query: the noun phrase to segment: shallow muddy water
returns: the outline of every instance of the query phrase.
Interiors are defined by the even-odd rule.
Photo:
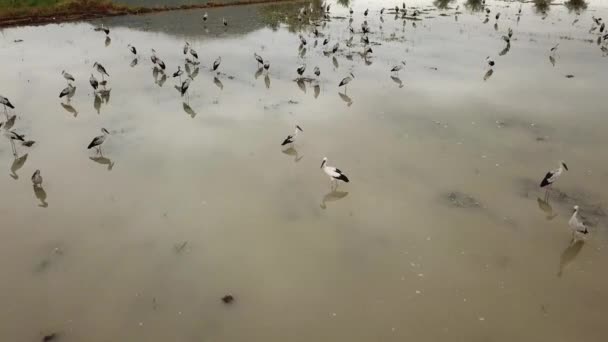
[[[329,21],[322,22],[316,48],[311,26],[303,25],[295,16],[304,2],[110,18],[102,21],[4,29],[0,38],[0,93],[16,105],[14,130],[37,142],[30,148],[18,144],[14,159],[8,139],[0,139],[0,190],[1,341],[39,341],[53,332],[63,341],[602,341],[608,336],[607,212],[608,181],[606,80],[608,58],[597,43],[599,28],[590,34],[594,16],[608,18],[608,6],[604,1],[589,2],[585,9],[488,1],[489,21],[475,2],[408,2],[408,14],[419,8],[418,20],[398,18],[379,9],[401,4],[393,1],[353,1],[353,46],[347,48],[349,9],[333,2]],[[198,53],[201,65],[188,71],[193,78],[186,95],[181,97],[171,74],[184,65],[182,49],[186,40]],[[584,243],[570,245],[569,217],[577,203],[592,232]],[[538,183],[562,158],[570,166],[555,185],[547,203]],[[96,99],[89,83],[95,61],[106,67],[109,93]],[[319,168],[323,156],[352,180],[332,191],[327,177]],[[372,55],[362,58],[361,25],[367,7]],[[76,91],[69,103],[57,96],[66,85],[61,70],[74,74]],[[280,144],[298,123],[303,129],[293,150],[282,150]],[[103,127],[111,131],[99,154],[86,148]],[[152,47],[167,66],[167,78],[153,72],[150,56]],[[44,179],[42,189],[33,189],[30,175],[39,168]],[[259,71],[254,51],[270,62],[269,72]],[[297,82],[296,67],[306,62],[305,81]],[[337,84],[351,72],[356,76],[346,90]],[[109,40],[93,26],[103,23],[110,28]],[[509,50],[502,38],[510,27],[514,30]],[[219,55],[222,59],[218,76],[209,69]],[[327,56],[322,52],[339,40],[339,51]],[[307,38],[306,52],[298,48],[300,32]],[[139,56],[135,65],[127,44],[136,46]],[[397,74],[389,70],[404,59],[407,65]],[[487,55],[496,62],[492,74],[488,75]],[[229,305],[220,300],[228,293],[236,299]],[[312,72],[316,65],[322,70],[318,79]]]

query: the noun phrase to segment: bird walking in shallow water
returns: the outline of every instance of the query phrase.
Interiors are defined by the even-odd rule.
[[[66,72],[65,71],[64,69],[62,72],[62,76],[65,78],[69,85],[70,82],[74,82],[75,81],[74,77],[70,74]]]
[[[298,133],[298,131],[304,132],[303,131],[299,125],[297,125],[296,124],[294,133],[292,135],[288,135],[284,141],[282,142],[281,146],[290,145],[295,143]]]
[[[33,174],[31,178],[32,182],[34,187],[40,187],[42,186],[43,178],[42,178],[40,170],[36,170]]]
[[[337,188],[338,184],[338,181],[340,181],[348,183],[349,181],[348,177],[340,170],[337,168],[330,166],[327,165],[327,157],[324,157],[321,165],[321,169],[330,177],[331,186],[335,188]]]
[[[350,75],[346,77],[340,82],[339,87],[345,86],[345,94],[346,92],[347,86],[354,78],[355,77],[353,73],[350,73]]]
[[[572,232],[572,237],[571,244],[575,243],[580,240],[584,240],[584,239],[589,233],[588,229],[587,227],[579,216],[579,206],[575,204],[574,211],[568,223],[570,228]]]
[[[214,61],[212,69],[214,70],[212,71],[216,71],[219,67],[221,63],[221,56],[219,57]]]
[[[297,71],[298,75],[302,76],[306,69],[306,64],[302,64],[304,65],[299,66],[296,71]]]
[[[0,96],[0,104],[2,104],[3,105],[5,114],[8,121],[8,113],[6,109],[7,107],[13,109],[15,108],[9,100],[9,99],[1,95]]]
[[[562,174],[564,170],[568,171],[568,168],[564,161],[560,161],[559,166],[558,168],[550,171],[546,173],[545,177],[541,180],[540,186],[541,188],[545,187],[549,187],[546,193],[545,198],[548,198],[549,192],[549,190],[553,184],[557,181]]]
[[[96,147],[99,154],[101,154],[101,146],[105,141],[110,132],[104,128],[102,128],[101,131],[104,135],[97,136],[94,138],[88,146],[87,149],[90,149]]]
[[[96,70],[98,72],[102,75],[102,80],[104,79],[104,75],[109,77],[109,75],[106,70],[102,65],[97,62],[95,62],[93,66]]]
[[[403,60],[401,63],[395,66],[391,69],[391,72],[397,73],[401,70],[403,69],[403,68],[406,64],[405,60],[404,62]]]

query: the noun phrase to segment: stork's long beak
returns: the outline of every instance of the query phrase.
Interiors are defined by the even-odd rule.
[[[568,166],[564,163],[562,163],[562,164],[567,171],[569,171]]]
[[[303,132],[302,128],[298,125],[296,125],[296,128],[302,132]]]
[[[326,162],[327,161],[323,160],[321,165],[320,168],[324,168],[323,167]]]

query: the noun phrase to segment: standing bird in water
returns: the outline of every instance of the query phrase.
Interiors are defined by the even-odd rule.
[[[97,91],[99,84],[99,83],[95,77],[91,73],[89,81],[95,92],[96,91]]]
[[[221,56],[219,57],[214,61],[213,66],[213,71],[216,71],[219,67],[221,63]]]
[[[105,142],[106,138],[110,133],[104,128],[102,128],[101,131],[104,135],[97,136],[94,138],[88,146],[87,149],[92,149],[90,148],[96,147],[99,154],[100,153],[101,155],[101,145]]]
[[[76,87],[75,87],[70,84],[68,84],[68,86],[62,90],[60,94],[59,93],[59,98],[61,98],[65,96],[67,96],[68,102],[73,95],[76,89]]]
[[[254,52],[254,57],[256,60],[258,64],[259,67],[260,63],[262,66],[264,63],[263,58],[261,56]]]
[[[183,53],[185,56],[188,52],[190,48],[190,46],[188,42],[185,42],[185,44],[183,48]]]
[[[541,188],[549,186],[549,188],[551,188],[552,184],[556,182],[559,178],[563,172],[564,170],[568,171],[568,168],[564,161],[560,161],[559,166],[557,169],[552,170],[548,172],[547,173],[541,182],[540,185]],[[545,197],[548,197],[548,190],[547,192]]]
[[[40,187],[42,186],[43,178],[42,178],[40,170],[36,170],[33,174],[31,178],[34,187]]]
[[[130,44],[128,44],[128,47],[130,51],[133,55],[137,55],[137,51],[135,47]]]
[[[355,77],[353,73],[350,73],[350,75],[346,77],[340,82],[339,87],[345,86],[345,90],[346,92],[346,88],[347,84],[351,82]]]
[[[392,72],[398,73],[401,69],[402,70],[405,65],[406,65],[406,62],[404,61],[402,61],[401,64],[399,64],[395,66],[391,69],[391,73]]]
[[[75,81],[74,77],[70,74],[66,72],[65,71],[64,69],[62,72],[62,76],[65,78],[69,85],[69,82],[73,82]]]
[[[203,16],[203,21],[206,22],[208,18],[208,15],[206,11]]]
[[[343,175],[342,171],[337,168],[329,166],[327,166],[327,158],[325,157],[322,162],[321,167],[322,170],[330,177],[330,181],[333,187],[334,183],[336,189],[339,181],[337,180],[342,181],[348,183],[349,181],[348,177],[344,174]]]
[[[575,243],[580,240],[584,240],[584,238],[589,232],[586,226],[579,216],[579,205],[574,205],[574,211],[568,223],[570,228],[572,231],[572,237],[571,244]]]
[[[180,89],[181,96],[184,96],[186,93],[189,87],[191,80],[191,78],[189,77],[181,84]]]
[[[106,33],[104,34],[109,35],[110,31],[108,27],[107,29],[103,24],[100,26],[98,26],[94,28],[94,31],[101,32],[99,31]]]
[[[175,78],[176,77],[181,77],[182,73],[183,75],[183,69],[182,71],[181,66],[178,66],[178,70],[174,73],[173,74],[172,76]]]
[[[226,19],[224,17],[223,20],[223,24],[224,26],[228,26],[228,23]]]
[[[8,113],[7,115],[6,107],[13,109],[15,108],[11,103],[8,98],[4,97],[5,96],[0,95],[0,105],[1,103],[4,107],[4,110],[7,117],[8,119]]]
[[[108,76],[109,78],[109,75],[104,67],[100,64],[96,62],[95,62],[93,66],[97,71],[98,72],[102,75],[102,79],[104,79],[104,75]]]
[[[281,146],[289,145],[290,144],[294,144],[298,134],[298,131],[304,132],[303,131],[299,125],[296,125],[295,131],[294,131],[293,135],[288,135],[284,141],[282,142]]]
[[[313,71],[316,76],[319,77],[321,72],[319,67],[317,66],[315,66],[314,71]]]
[[[305,64],[301,65],[301,66],[296,69],[298,70],[296,70],[299,75],[302,76],[305,71],[306,67],[306,64]]]

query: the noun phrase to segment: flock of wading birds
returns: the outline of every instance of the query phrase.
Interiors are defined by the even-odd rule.
[[[17,157],[15,142],[27,147],[31,146],[36,142],[29,140],[25,140],[24,136],[11,129],[15,122],[16,115],[9,116],[7,109],[16,109],[8,98],[0,95],[0,102],[4,107],[6,121],[0,123],[0,129],[2,133],[10,142],[14,156]],[[573,213],[569,221],[569,226],[572,232],[572,243],[583,241],[590,232],[579,215],[579,207],[575,204]],[[106,77],[110,76],[104,66],[95,61],[92,68],[102,77],[101,82],[91,73],[89,82],[96,96],[108,91]],[[339,182],[349,182],[349,178],[338,168],[328,165],[326,156],[322,161],[320,169],[330,178],[330,186],[332,190],[336,189]],[[540,188],[546,188],[545,199],[547,200],[552,186],[568,168],[565,162],[560,161],[557,168],[546,173],[540,184]],[[187,41],[183,49],[186,67],[200,65],[198,54]],[[101,147],[111,134],[107,129],[101,128],[102,134],[93,138],[86,149],[96,149],[98,155],[102,155]],[[361,41],[364,47],[361,54],[364,58],[369,54],[373,53],[368,36],[370,28],[365,20],[361,26]],[[59,97],[69,99],[75,94],[76,88],[73,84],[75,78],[67,72],[62,71],[62,75],[68,83],[66,88],[61,91]],[[179,65],[177,70],[171,75],[175,78],[179,77],[181,84],[176,87],[182,96],[186,95],[192,78],[189,74],[182,83],[183,71]],[[416,9],[410,10],[409,14],[404,2],[401,9],[397,6],[387,12],[397,16],[401,14],[402,18],[414,18],[421,13]],[[166,66],[153,48],[151,58],[155,73],[161,73],[165,76]],[[287,136],[280,145],[286,147],[294,147],[299,133],[304,131],[300,126],[296,124],[294,133]],[[605,24],[601,18],[592,17],[594,24],[590,32],[597,30],[600,34],[599,40],[608,41],[608,34],[602,36],[605,29]],[[31,178],[35,190],[42,190],[43,177],[40,170],[36,170]],[[254,58],[258,65],[267,73],[270,68],[270,63],[254,52]],[[350,9],[351,18],[348,28],[351,36],[345,43],[348,48],[352,47],[355,30],[351,25],[354,10]],[[484,81],[491,76],[496,62],[488,56],[486,59],[489,69],[484,77]],[[299,12],[298,17],[300,21],[313,11],[312,3],[309,8],[302,7]],[[346,87],[356,77],[351,73],[340,81],[339,87]],[[501,37],[507,44],[506,50],[510,48],[513,31],[510,27],[507,34]],[[390,69],[392,73],[397,73],[405,67],[407,62],[403,61]],[[336,42],[332,47],[323,53],[327,54],[337,53],[340,43]],[[323,4],[322,9],[325,19],[329,20],[330,5]],[[214,73],[219,69],[221,62],[221,57],[217,57],[211,68]],[[305,63],[296,68],[297,74],[302,77],[306,69]],[[110,32],[109,28],[102,26],[94,28],[95,31],[103,32],[108,36]],[[138,56],[137,48],[129,43],[128,49],[136,57],[135,64]],[[300,33],[299,38],[301,48],[307,45],[307,39]],[[312,32],[315,38],[322,36],[316,25]],[[485,8],[485,23],[489,20],[490,8]],[[318,66],[312,72],[319,78],[321,72]],[[556,51],[559,44],[550,49],[553,55]],[[209,19],[206,12],[202,19],[204,23]],[[324,39],[323,46],[329,44],[329,37]],[[602,52],[608,52],[607,46],[602,46]],[[365,10],[363,16],[368,17],[369,10]],[[386,12],[384,8],[379,11],[381,16]],[[223,25],[228,26],[227,20],[223,18]],[[499,12],[495,16],[497,22],[500,17]],[[554,64],[554,56],[550,55],[550,60]],[[521,7],[517,15],[519,20],[521,13]]]

